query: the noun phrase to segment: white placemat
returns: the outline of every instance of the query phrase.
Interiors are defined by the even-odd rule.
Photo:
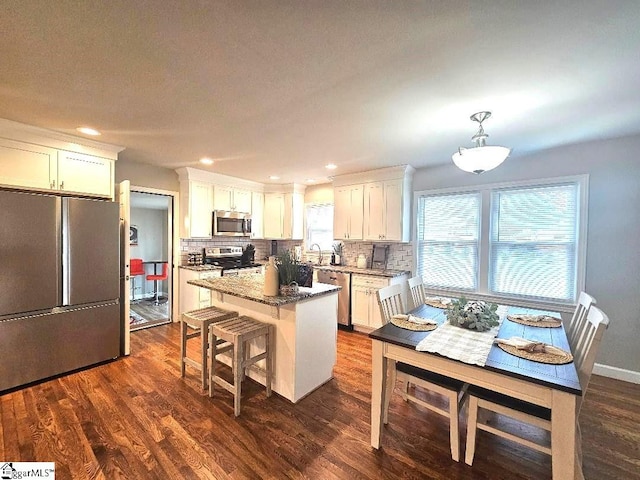
[[[447,322],[442,325],[432,332],[416,346],[416,350],[440,354],[440,355],[466,363],[484,366],[496,336],[501,325],[499,325],[485,332],[481,332],[465,329],[457,326],[453,326]],[[504,317],[502,314],[500,320],[500,324]]]

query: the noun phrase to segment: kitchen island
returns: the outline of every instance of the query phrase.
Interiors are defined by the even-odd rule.
[[[245,276],[213,278],[204,280],[193,280],[186,282],[196,287],[212,290],[211,304],[273,325],[272,345],[273,359],[273,370],[272,389],[294,403],[331,379],[336,361],[337,337],[337,304],[340,287],[319,283],[310,288],[300,287],[299,294],[273,297],[263,295],[264,275],[257,274]],[[264,385],[265,379],[262,360],[249,372],[248,376]],[[250,346],[252,354],[263,350],[262,338]],[[230,357],[224,354],[219,359],[224,363],[230,364]]]

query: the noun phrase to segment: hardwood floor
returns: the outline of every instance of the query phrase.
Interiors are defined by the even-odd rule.
[[[356,333],[338,332],[338,362],[333,380],[294,405],[276,394],[266,399],[264,388],[249,380],[245,381],[241,417],[234,419],[232,395],[218,388],[212,400],[200,389],[198,373],[187,366],[187,379],[179,378],[179,328],[175,323],[132,333],[132,356],[0,396],[0,461],[56,461],[56,479],[156,479],[214,478],[219,479],[382,479],[542,479],[551,477],[550,457],[480,432],[473,468],[450,460],[447,420],[420,407],[402,401],[399,395],[394,395],[381,451],[374,451],[369,444],[371,362],[369,337]],[[584,470],[586,479],[640,479],[640,386],[594,376],[582,410]],[[195,341],[191,354],[197,355]]]

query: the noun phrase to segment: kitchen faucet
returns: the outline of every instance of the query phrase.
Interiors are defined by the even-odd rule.
[[[321,265],[322,264],[323,256],[321,248],[319,244],[315,243],[311,245],[310,250],[313,250],[314,246],[317,246],[319,252],[317,265]]]

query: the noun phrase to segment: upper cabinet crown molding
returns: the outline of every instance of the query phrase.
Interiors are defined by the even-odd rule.
[[[179,177],[179,181],[196,181],[208,183],[215,185],[221,185],[245,189],[252,191],[263,192],[265,187],[262,183],[252,181],[230,176],[189,167],[183,167],[175,170]]]
[[[412,176],[416,169],[409,165],[401,165],[362,172],[340,175],[333,177],[333,186],[337,187],[356,184],[370,183],[382,181],[404,179]]]
[[[119,152],[123,151],[125,147],[105,143],[81,137],[21,123],[5,119],[0,119],[0,138],[11,140],[21,141],[27,143],[68,151],[102,157],[115,161]]]

